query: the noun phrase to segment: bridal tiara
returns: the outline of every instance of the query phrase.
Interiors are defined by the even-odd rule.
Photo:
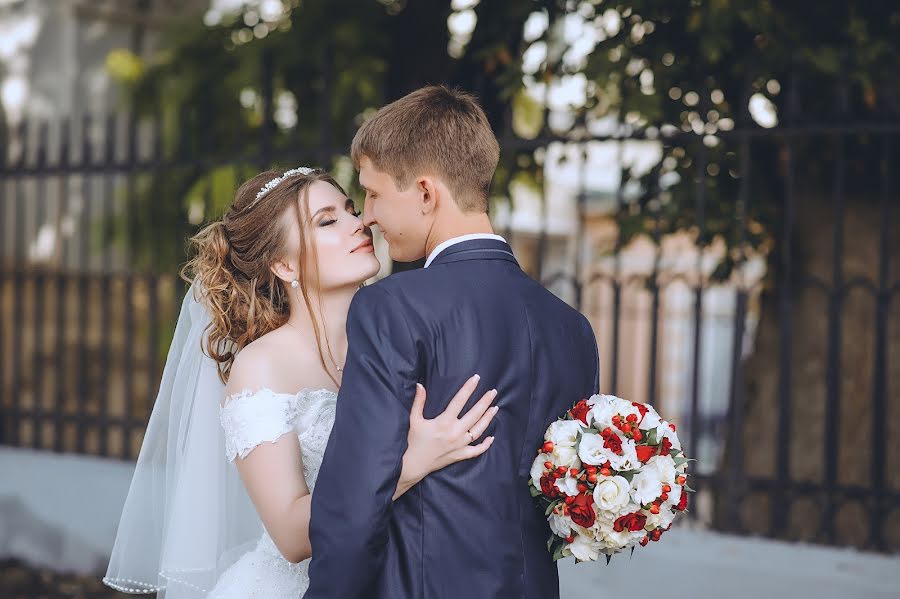
[[[254,205],[286,179],[290,177],[298,174],[307,176],[315,172],[318,169],[302,166],[285,171],[281,176],[273,178],[262,187],[256,195],[254,202],[248,208]]]

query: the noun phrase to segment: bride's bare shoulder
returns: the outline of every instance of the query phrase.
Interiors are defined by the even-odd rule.
[[[232,394],[247,390],[267,388],[277,391],[293,389],[297,383],[295,379],[297,371],[296,366],[304,361],[304,348],[298,347],[291,337],[279,328],[253,341],[238,352],[232,364],[225,393]]]

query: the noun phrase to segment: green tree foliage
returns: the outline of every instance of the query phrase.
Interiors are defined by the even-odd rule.
[[[662,139],[663,159],[647,174],[623,170],[623,182],[634,181],[637,192],[621,196],[627,205],[621,221],[625,238],[644,230],[659,233],[694,226],[699,169],[705,171],[704,241],[721,234],[735,247],[763,244],[776,219],[783,183],[771,173],[784,174],[784,139],[770,135],[763,141],[737,134],[764,127],[874,119],[899,112],[900,10],[895,3],[827,0],[812,5],[800,0],[682,0],[473,2],[441,0],[293,0],[283,15],[267,20],[250,2],[241,12],[212,19],[193,14],[165,34],[160,53],[142,60],[119,53],[110,56],[110,68],[128,86],[132,103],[142,115],[158,115],[164,124],[164,153],[172,163],[163,176],[149,176],[136,200],[148,218],[133,226],[132,237],[165,268],[180,261],[181,246],[162,258],[145,223],[164,229],[166,239],[181,238],[224,208],[236,183],[263,165],[310,163],[331,167],[352,190],[354,177],[343,156],[356,127],[376,107],[426,83],[457,84],[478,93],[500,138],[509,142],[507,121],[520,138],[535,138],[533,144],[508,145],[494,184],[501,197],[515,176],[541,186],[541,140],[588,137],[605,118],[616,124],[602,133]],[[581,91],[566,110],[573,116],[554,129],[547,100],[556,86],[570,84]],[[823,159],[802,161],[808,177],[827,176],[831,157],[828,143],[793,148],[796,157],[818,152]],[[452,39],[447,20],[471,9],[476,25],[462,42]],[[845,153],[860,164],[877,158],[864,135]],[[749,163],[757,173],[745,195],[741,195],[742,169]],[[526,26],[544,18],[544,29]]]
[[[571,127],[573,131],[612,115],[619,121],[618,133],[664,139],[663,160],[640,180],[640,191],[622,223],[625,239],[638,232],[691,228],[697,221],[698,169],[705,170],[704,241],[723,234],[732,246],[763,244],[778,220],[786,162],[786,137],[752,135],[752,131],[767,127],[829,126],[848,122],[885,121],[900,114],[900,7],[896,3],[828,0],[812,4],[799,0],[634,0],[626,2],[547,2],[544,7],[550,26],[533,44],[547,44],[546,61],[525,79],[537,83],[583,76],[585,95],[574,109],[579,117]],[[832,181],[835,149],[827,136],[806,139],[791,148],[798,181]],[[880,148],[869,135],[860,135],[844,148],[856,191],[866,193],[877,187],[876,167]],[[567,56],[582,40],[580,21],[598,33],[596,42],[582,59],[567,60]],[[742,171],[750,164],[753,172],[745,195],[740,194]],[[635,178],[626,168],[622,180]]]

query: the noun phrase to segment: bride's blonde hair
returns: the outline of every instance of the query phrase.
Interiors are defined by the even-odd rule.
[[[285,257],[288,228],[282,224],[285,211],[293,210],[300,229],[300,264],[316,264],[315,246],[310,244],[311,260],[305,261],[308,212],[308,191],[311,184],[317,181],[327,182],[346,195],[340,185],[325,171],[315,170],[307,174],[294,174],[285,178],[261,197],[257,197],[263,187],[282,175],[283,171],[270,170],[261,173],[242,184],[236,193],[232,204],[222,218],[207,225],[189,241],[195,253],[181,271],[181,276],[190,283],[197,283],[212,319],[204,350],[217,364],[220,378],[226,384],[237,352],[250,343],[287,322],[290,308],[288,296],[292,288],[276,276],[270,268],[273,263]],[[313,322],[321,364],[336,385],[337,381],[326,365],[325,352],[334,361],[327,338],[323,348],[320,320],[314,312],[305,278],[300,276],[299,287]],[[317,271],[315,293],[319,290]]]

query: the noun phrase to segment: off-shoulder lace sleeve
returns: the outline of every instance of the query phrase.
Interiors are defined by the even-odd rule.
[[[265,442],[273,443],[286,433],[293,431],[301,412],[297,396],[288,394],[276,393],[268,389],[263,389],[256,391],[246,391],[230,396],[224,401],[220,410],[220,421],[224,431],[226,458],[231,461],[238,457],[244,458],[256,447]]]

